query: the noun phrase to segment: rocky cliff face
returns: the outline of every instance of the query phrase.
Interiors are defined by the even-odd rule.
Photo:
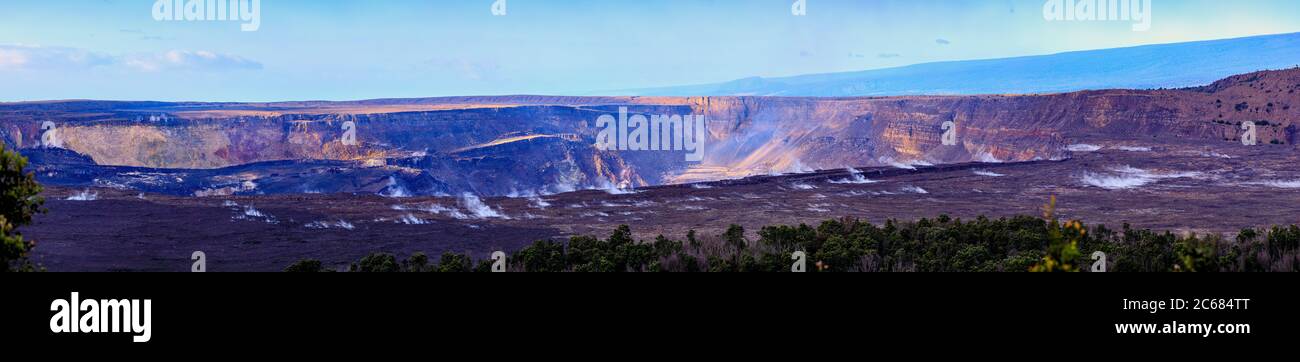
[[[1201,88],[1151,91],[1111,90],[1045,95],[1005,96],[858,98],[698,97],[469,97],[428,99],[250,104],[75,102],[0,104],[0,134],[8,146],[39,154],[45,141],[94,161],[94,165],[63,161],[82,157],[35,157],[43,178],[74,185],[133,185],[120,173],[164,169],[190,169],[176,194],[222,189],[220,180],[248,181],[260,187],[233,187],[232,192],[376,192],[430,194],[470,192],[489,195],[542,193],[591,188],[609,189],[849,167],[978,162],[1014,162],[1068,157],[1070,144],[1138,139],[1157,143],[1169,141],[1240,142],[1244,123],[1252,121],[1260,144],[1295,144],[1300,69],[1239,75]],[[635,114],[706,115],[708,128],[704,162],[690,163],[678,152],[602,151],[594,148],[598,116],[617,113],[620,106]],[[256,165],[275,162],[274,172]],[[327,168],[305,160],[333,162]]]

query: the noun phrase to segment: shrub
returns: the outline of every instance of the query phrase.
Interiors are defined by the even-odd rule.
[[[476,271],[473,260],[467,255],[448,252],[444,252],[440,258],[439,264],[435,270],[436,272],[445,273],[464,273]],[[491,271],[491,260],[486,260],[478,266],[478,270],[486,267],[485,271]]]
[[[43,189],[35,180],[34,174],[26,171],[27,159],[17,153],[7,150],[4,144],[0,144],[0,272],[19,271],[35,271],[39,269],[28,260],[28,255],[35,246],[35,242],[25,238],[16,229],[30,224],[34,215],[44,212],[44,199],[38,195]]]
[[[402,262],[401,270],[405,272],[425,272],[430,271],[429,259],[425,253],[421,252],[417,252]]]
[[[566,270],[566,258],[563,245],[550,241],[537,241],[531,246],[519,251],[511,260],[515,261],[521,264],[523,270],[527,272],[562,272]]]
[[[401,270],[394,255],[386,253],[373,253],[363,258],[358,262],[351,265],[349,271],[353,272],[374,273],[389,273],[400,272]]]
[[[1232,243],[1218,235],[1186,236],[1136,229],[1127,224],[1117,231],[1099,225],[1089,230],[1080,221],[1057,222],[1054,203],[1049,203],[1042,217],[1021,216],[997,219],[977,218],[969,222],[944,216],[910,222],[888,220],[881,226],[850,218],[824,221],[818,227],[779,225],[763,227],[755,243],[743,239],[743,229],[736,225],[715,238],[698,239],[692,231],[684,242],[661,236],[650,242],[634,241],[630,227],[620,226],[604,240],[591,236],[574,236],[566,242],[538,241],[508,256],[510,269],[532,272],[789,272],[794,250],[807,252],[807,270],[833,272],[865,271],[872,272],[1085,272],[1095,250],[1107,253],[1110,271],[1135,272],[1296,271],[1300,266],[1300,226],[1276,227],[1265,230],[1244,229]],[[428,266],[423,254],[415,254],[399,265],[391,254],[375,253],[352,265],[350,270],[362,272],[423,271],[454,272],[490,272],[492,260],[476,261],[464,254],[444,253],[436,267]],[[300,262],[285,270],[319,269],[319,265]]]
[[[291,273],[317,273],[323,271],[322,263],[318,260],[310,259],[303,259],[295,263],[284,269],[284,272]]]

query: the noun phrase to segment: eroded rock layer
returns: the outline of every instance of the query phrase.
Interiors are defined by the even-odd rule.
[[[395,195],[455,195],[467,192],[486,196],[544,194],[586,189],[619,189],[851,167],[1057,160],[1069,157],[1070,146],[1100,141],[1141,139],[1159,144],[1195,142],[1214,143],[1239,142],[1252,123],[1258,144],[1295,144],[1300,69],[1242,74],[1199,88],[1172,90],[1103,90],[1050,95],[856,98],[705,97],[566,97],[518,96],[244,104],[73,101],[0,104],[0,134],[7,146],[18,148],[31,157],[42,181],[67,186],[97,186],[186,195],[286,193],[377,193]],[[623,106],[633,115],[705,115],[708,127],[703,162],[688,162],[683,151],[626,151],[597,149],[598,117],[617,114]]]

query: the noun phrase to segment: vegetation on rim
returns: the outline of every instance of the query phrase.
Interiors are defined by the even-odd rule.
[[[791,256],[796,250],[806,252],[808,272],[1085,272],[1093,262],[1089,255],[1099,250],[1107,255],[1109,272],[1300,272],[1300,226],[1276,227],[1266,230],[1245,229],[1232,241],[1220,235],[1179,235],[1134,229],[1125,224],[1119,231],[1100,226],[1089,228],[1079,221],[1058,222],[1055,213],[1055,198],[1051,198],[1042,217],[1021,216],[1012,218],[961,220],[945,216],[908,222],[889,220],[882,226],[851,218],[828,220],[815,227],[807,225],[778,225],[761,228],[758,240],[748,240],[742,227],[734,225],[721,235],[701,238],[693,231],[680,241],[661,236],[652,241],[636,242],[628,225],[621,226],[605,239],[579,235],[566,242],[538,241],[507,257],[507,270],[523,272],[789,272],[793,263]],[[348,267],[351,272],[490,272],[491,260],[474,261],[465,254],[445,253],[438,264],[431,264],[425,254],[416,254],[401,262],[392,254],[373,254]],[[320,261],[307,260],[293,266],[312,264],[321,272]]]
[[[33,174],[26,171],[27,159],[16,152],[9,151],[4,145],[0,143],[0,272],[25,271],[35,271],[40,269],[28,259],[28,255],[35,246],[35,242],[24,238],[17,228],[30,224],[34,215],[43,212],[44,199],[38,195],[43,189],[36,181]]]

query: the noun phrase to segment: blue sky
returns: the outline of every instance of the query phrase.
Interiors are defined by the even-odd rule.
[[[1049,22],[1043,18],[1043,0],[807,0],[807,15],[793,16],[789,0],[506,0],[506,15],[492,15],[492,0],[261,0],[259,29],[249,32],[241,31],[239,22],[155,21],[153,14],[154,0],[6,0],[0,6],[0,101],[73,99],[235,101],[328,100],[491,94],[586,94],[597,91],[720,82],[753,76],[768,77],[881,68],[934,61],[990,58],[1279,33],[1300,32],[1300,5],[1293,0],[1154,0],[1150,31],[1134,32],[1129,22]]]

